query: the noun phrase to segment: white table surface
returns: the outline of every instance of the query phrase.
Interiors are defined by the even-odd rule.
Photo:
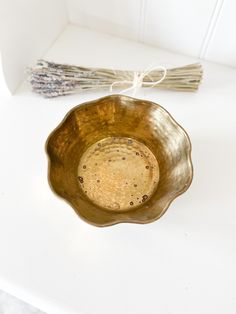
[[[199,91],[195,93],[189,93],[142,89],[136,94],[137,98],[149,99],[163,105],[189,133],[193,147],[194,180],[188,191],[174,201],[167,212],[160,220],[147,225],[119,224],[111,227],[99,228],[87,224],[78,217],[69,205],[52,193],[47,182],[47,158],[43,147],[48,134],[57,126],[69,109],[78,104],[108,94],[108,91],[50,99],[44,99],[32,93],[28,84],[23,84],[14,96],[2,95],[0,101],[0,175],[0,288],[51,314],[157,314],[231,314],[236,312],[236,98],[236,70],[211,63],[204,62],[204,79]],[[81,65],[103,66],[143,69],[149,65],[169,64],[176,65],[192,62],[192,58],[172,54],[152,47],[70,26],[46,53],[46,57],[52,60],[72,62]]]

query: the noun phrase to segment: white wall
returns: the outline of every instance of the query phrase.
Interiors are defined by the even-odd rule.
[[[107,33],[136,40],[176,52],[236,67],[236,37],[234,33],[236,29],[236,0],[0,0],[0,43],[2,63],[6,81],[10,90],[14,91],[20,82],[24,79],[26,67],[32,64],[45,53],[64,29],[68,22],[76,24]]]
[[[142,0],[70,0],[66,0],[68,9],[69,18],[71,22],[79,25],[86,26],[93,29],[127,38],[136,39],[138,38],[138,28],[139,30],[141,4]]]
[[[101,31],[132,39],[137,40],[173,51],[229,65],[236,66],[236,37],[233,32],[236,30],[236,0],[66,0],[68,9],[69,19],[73,23]]]
[[[222,63],[236,67],[236,34],[235,36],[236,28],[236,0],[226,0],[222,1],[222,5],[218,11],[218,14],[216,18],[215,25],[212,30],[212,35],[209,39],[208,47],[207,45],[206,49],[205,58],[217,62]]]
[[[64,28],[67,23],[67,14],[64,0],[0,0],[0,44],[3,69],[8,86],[11,91],[14,91],[26,75],[26,68],[29,66],[42,56]]]

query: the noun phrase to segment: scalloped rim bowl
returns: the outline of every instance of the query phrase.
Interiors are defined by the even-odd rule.
[[[46,150],[48,157],[48,178],[50,186],[54,192],[68,202],[79,216],[89,223],[98,226],[107,226],[122,222],[139,223],[149,223],[161,217],[175,198],[187,190],[191,183],[193,175],[193,169],[191,159],[191,145],[189,137],[184,130],[163,107],[153,102],[121,95],[111,95],[79,105],[70,110],[60,124],[49,136],[46,143]]]

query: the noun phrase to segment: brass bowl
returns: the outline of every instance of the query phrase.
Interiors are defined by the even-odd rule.
[[[50,134],[46,144],[46,148],[49,159],[49,172],[48,176],[51,187],[55,193],[66,200],[74,209],[79,216],[88,222],[97,226],[106,226],[122,222],[143,223],[151,222],[161,217],[174,198],[186,191],[191,184],[193,173],[191,158],[191,144],[188,136],[181,126],[173,119],[167,111],[157,104],[144,100],[136,99],[122,95],[112,95],[74,107],[66,116],[59,126]]]

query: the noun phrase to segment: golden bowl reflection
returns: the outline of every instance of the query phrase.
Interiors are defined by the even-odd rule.
[[[112,95],[74,107],[66,116],[62,122],[50,135],[46,144],[46,148],[49,159],[49,182],[54,192],[69,202],[79,216],[88,222],[97,226],[106,226],[122,222],[147,223],[155,220],[162,216],[173,199],[187,190],[192,180],[193,172],[191,160],[191,144],[187,134],[165,109],[152,102],[133,98],[122,95]]]

